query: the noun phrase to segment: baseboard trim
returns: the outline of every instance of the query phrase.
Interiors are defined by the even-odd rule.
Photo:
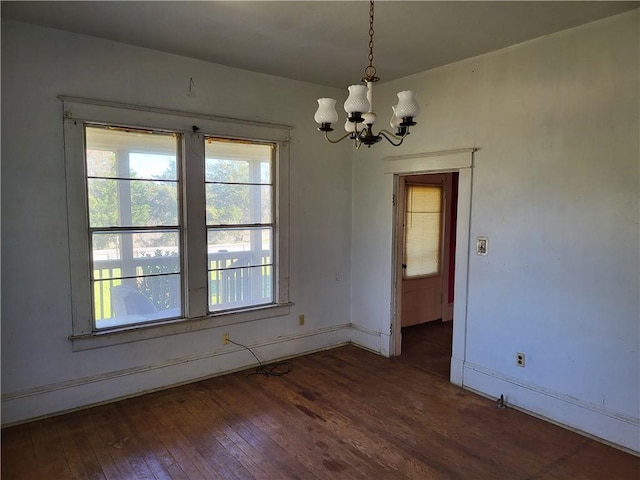
[[[450,363],[450,382],[455,385],[460,386],[464,386],[464,362],[462,359],[452,356]]]
[[[352,343],[362,348],[370,351],[379,355],[384,355],[384,349],[382,344],[383,340],[381,332],[372,330],[357,324],[352,323],[350,326],[351,330],[350,335],[350,339]]]
[[[463,387],[491,398],[497,398],[503,395],[507,404],[551,422],[636,453],[640,453],[640,419],[554,391],[521,380],[465,361],[463,368]]]
[[[2,394],[2,427],[8,426],[90,407],[185,384],[212,377],[246,369],[256,365],[254,358],[242,347],[232,345],[196,355],[180,357],[157,363],[138,366],[80,378]],[[246,345],[261,356],[264,364],[337,347],[349,343],[350,324],[342,324],[307,332],[283,336],[268,340]],[[107,385],[115,380],[123,383],[125,392],[111,396],[100,392],[85,392],[101,384]],[[171,374],[164,374],[186,364],[194,364],[192,372],[185,373],[184,368]],[[64,399],[69,396],[80,401],[77,405]],[[284,343],[290,345],[287,349],[273,348]],[[306,340],[304,349],[296,349],[302,340]],[[69,390],[78,390],[78,395],[70,395]],[[273,352],[285,352],[281,355]],[[141,377],[148,377],[143,382]],[[107,387],[102,391],[110,391]],[[212,370],[211,365],[217,365]],[[134,377],[141,380],[134,381]],[[155,385],[146,388],[150,384]]]

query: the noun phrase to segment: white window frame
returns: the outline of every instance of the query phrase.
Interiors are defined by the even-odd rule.
[[[72,315],[72,333],[69,337],[75,350],[83,350],[256,320],[286,315],[290,313],[289,288],[289,139],[291,127],[287,126],[245,121],[163,109],[72,97],[60,96],[63,106],[71,285]],[[182,135],[181,149],[183,212],[183,246],[182,257],[186,288],[183,306],[184,318],[123,327],[116,330],[96,331],[93,324],[90,273],[91,269],[84,143],[84,128],[86,123],[109,125],[175,132]],[[207,248],[205,209],[204,158],[204,136],[235,138],[275,144],[275,238],[273,249],[276,278],[274,303],[231,312],[208,313]]]

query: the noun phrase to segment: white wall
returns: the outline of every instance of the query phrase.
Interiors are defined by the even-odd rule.
[[[322,139],[313,120],[317,97],[342,94],[332,89],[234,69],[108,41],[3,20],[2,31],[2,423],[6,424],[239,368],[255,362],[248,352],[221,346],[222,330],[217,328],[81,352],[72,352],[69,259],[61,103],[56,97],[62,94],[293,126],[290,154],[290,298],[294,303],[290,315],[223,328],[234,340],[254,347],[263,361],[344,343],[349,340],[351,196],[351,151],[349,146],[330,146]],[[190,76],[194,78],[197,98],[187,97]],[[298,327],[297,315],[305,314],[306,325]]]
[[[384,157],[478,146],[473,165],[470,237],[488,236],[490,255],[469,257],[467,314],[455,312],[466,328],[454,330],[458,341],[462,337],[463,385],[495,398],[504,393],[508,403],[640,452],[639,209],[639,19],[637,10],[377,87],[376,105],[393,105],[396,90],[416,89],[424,111],[402,149],[380,146],[358,151],[353,170],[352,322],[370,333],[354,340],[383,353],[388,352],[391,303],[392,177],[383,173]],[[526,353],[526,368],[515,367],[515,352]]]

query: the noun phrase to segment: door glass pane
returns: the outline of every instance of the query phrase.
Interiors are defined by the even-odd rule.
[[[437,274],[440,270],[440,250],[442,234],[442,187],[427,185],[407,185],[406,192],[405,237],[404,262],[406,266],[405,277],[411,277]]]

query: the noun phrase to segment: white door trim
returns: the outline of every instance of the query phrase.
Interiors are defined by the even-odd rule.
[[[458,194],[456,248],[455,259],[456,263],[453,336],[450,381],[455,384],[463,386],[463,364],[465,357],[468,283],[468,268],[470,249],[470,228],[473,154],[477,148],[461,149],[385,158],[384,173],[389,174],[386,181],[391,182],[395,198],[398,199],[400,176],[413,174],[458,172]],[[402,202],[396,201],[394,206],[392,227],[393,237],[393,246],[391,254],[392,268],[390,326],[391,335],[389,349],[391,356],[399,354],[401,346],[400,303],[400,293],[402,275],[401,270],[402,261],[398,253],[399,243],[402,239],[397,227],[400,213],[397,206]]]

